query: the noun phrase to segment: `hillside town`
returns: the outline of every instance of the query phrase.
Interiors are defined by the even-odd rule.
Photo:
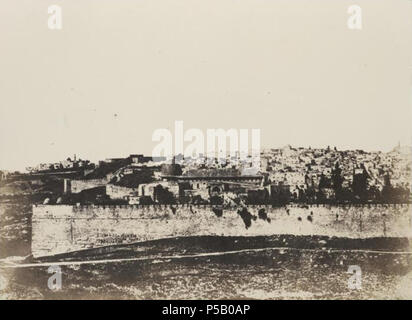
[[[222,205],[257,204],[284,205],[290,203],[314,204],[319,203],[343,204],[350,203],[410,203],[412,192],[410,181],[411,175],[411,148],[398,146],[389,152],[368,152],[361,150],[338,150],[334,147],[320,148],[296,148],[288,145],[282,148],[263,150],[260,154],[259,166],[250,156],[244,161],[229,156],[225,159],[218,159],[204,155],[193,158],[176,155],[173,159],[155,158],[136,153],[124,158],[112,158],[93,163],[73,157],[58,163],[42,164],[28,168],[26,173],[0,171],[0,196],[36,193],[43,193],[42,202],[52,204],[209,204]]]
[[[75,170],[79,169],[94,168],[94,165],[87,160],[77,159],[75,154],[72,160],[69,156],[66,160],[54,163],[41,163],[33,167],[27,167],[26,170],[30,173],[41,173],[58,172]]]

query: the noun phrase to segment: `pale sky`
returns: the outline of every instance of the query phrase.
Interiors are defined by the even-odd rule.
[[[124,156],[133,153],[150,154],[156,143],[150,138],[156,128],[173,128],[175,120],[183,120],[185,128],[261,129],[262,147],[281,147],[285,145],[321,147],[336,146],[341,149],[357,148],[388,151],[398,143],[412,145],[412,0],[359,0],[355,1],[311,0],[58,0],[1,0],[0,9],[0,169],[20,169],[43,162],[55,162],[73,155],[92,160]],[[47,6],[57,4],[63,8],[63,30],[49,30],[47,26]],[[362,8],[362,30],[351,30],[347,28],[348,6],[356,4]]]

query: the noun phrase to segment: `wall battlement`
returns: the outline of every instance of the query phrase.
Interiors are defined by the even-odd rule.
[[[340,204],[336,205],[326,204],[290,204],[282,206],[276,206],[261,204],[263,205],[248,205],[247,208],[307,208],[307,209],[323,207],[330,208],[334,207],[335,208],[400,208],[411,207],[411,204],[401,203],[403,204],[384,204],[374,203],[372,204]],[[209,204],[126,204],[124,205],[67,205],[71,207],[75,207],[84,209],[103,208],[109,208],[150,209],[169,208],[173,207],[178,208],[212,208],[217,206]],[[61,207],[64,205],[50,205],[36,204],[32,207],[40,207],[44,206],[51,207]],[[238,208],[238,206],[225,206],[224,209],[231,209]]]

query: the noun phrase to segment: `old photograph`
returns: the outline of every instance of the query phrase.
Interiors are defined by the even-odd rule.
[[[412,300],[412,2],[408,0],[293,0],[85,0],[81,1],[59,0],[1,0],[0,9],[0,300],[382,300]],[[189,318],[220,314],[246,315],[252,305],[242,303],[202,308],[164,304],[162,314]]]

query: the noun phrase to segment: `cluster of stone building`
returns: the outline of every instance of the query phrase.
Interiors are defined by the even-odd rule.
[[[284,186],[289,190],[291,194],[298,194],[306,191],[310,188],[319,189],[322,177],[327,180],[332,178],[333,170],[337,166],[341,169],[342,183],[342,188],[351,188],[356,175],[367,174],[367,179],[368,187],[374,187],[381,192],[385,185],[385,177],[389,177],[392,186],[406,188],[411,192],[411,150],[407,148],[396,147],[392,151],[387,153],[381,152],[366,152],[362,150],[339,150],[330,147],[321,149],[303,148],[294,148],[289,145],[280,149],[272,149],[264,151],[262,155],[262,170],[267,173],[271,184],[279,186]],[[327,195],[333,196],[334,191],[332,185],[328,188],[323,188]]]
[[[234,197],[240,193],[247,195],[248,190],[262,187],[264,180],[264,176],[256,170],[252,170],[252,159],[245,160],[242,165],[229,161],[200,159],[184,158],[178,155],[171,160],[164,158],[154,159],[140,155],[131,155],[126,158],[107,159],[98,163],[93,171],[87,172],[82,179],[64,179],[64,193],[73,195],[87,192],[89,190],[100,188],[110,200],[121,200],[126,201],[130,204],[171,203],[187,202],[196,203],[210,203],[211,198],[219,199]]]
[[[26,171],[30,173],[54,172],[60,171],[79,170],[88,168],[92,168],[94,166],[87,160],[77,159],[75,154],[72,160],[70,157],[65,160],[59,162],[53,163],[41,163],[35,166],[26,168]]]
[[[249,157],[240,161],[233,156],[222,160],[203,156],[196,158],[185,158],[179,154],[172,160],[161,158],[155,159],[141,155],[131,155],[126,158],[112,158],[101,161],[92,169],[84,171],[84,176],[80,179],[64,179],[64,193],[72,196],[73,201],[79,201],[79,198],[72,195],[81,195],[91,191],[96,192],[96,199],[102,199],[107,202],[116,201],[133,204],[168,203],[192,203],[199,204],[214,203],[218,204],[231,203],[273,203],[295,201],[316,201],[320,189],[326,200],[335,199],[337,187],[331,183],[338,167],[341,182],[339,188],[351,190],[356,176],[366,176],[367,187],[382,191],[389,180],[392,186],[405,188],[411,193],[410,177],[411,167],[411,152],[398,147],[389,153],[377,152],[367,152],[360,150],[347,150],[343,151],[332,148],[316,149],[287,147],[261,151],[258,167],[255,160]]]

